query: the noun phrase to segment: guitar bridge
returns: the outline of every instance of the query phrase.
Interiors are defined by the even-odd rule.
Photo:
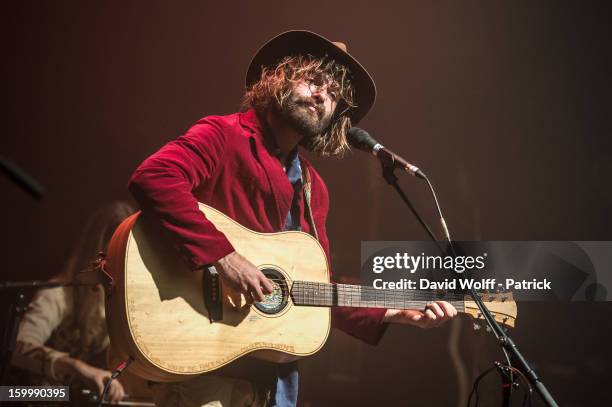
[[[220,277],[214,266],[208,266],[203,271],[203,276],[202,281],[204,301],[205,306],[208,312],[208,316],[211,323],[222,320],[223,318],[223,312],[221,290],[221,282]]]

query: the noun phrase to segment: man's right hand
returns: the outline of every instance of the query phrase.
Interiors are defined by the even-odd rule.
[[[235,293],[244,295],[246,300],[249,304],[254,301],[259,302],[263,301],[266,294],[272,293],[273,287],[271,283],[257,267],[237,252],[234,251],[217,261],[215,266],[224,283],[227,284],[229,289]]]

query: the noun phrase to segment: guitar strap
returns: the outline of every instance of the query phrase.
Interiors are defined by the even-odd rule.
[[[313,216],[312,212],[311,201],[311,185],[312,185],[310,172],[308,166],[303,166],[302,177],[303,192],[305,204],[304,210],[310,226],[313,235],[318,241],[318,235]]]
[[[81,284],[88,285],[102,284],[108,295],[115,286],[114,278],[107,272],[106,268],[107,266],[106,253],[101,251],[97,255],[95,260],[91,262],[88,268],[78,271],[75,276],[74,282]]]

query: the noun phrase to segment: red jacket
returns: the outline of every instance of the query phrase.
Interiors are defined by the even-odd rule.
[[[141,164],[130,178],[129,188],[145,213],[154,215],[176,243],[184,257],[194,269],[213,263],[234,250],[231,244],[197,208],[198,200],[221,211],[249,229],[260,232],[276,232],[282,229],[291,205],[294,190],[278,159],[271,154],[273,147],[265,138],[258,117],[252,109],[246,112],[223,116],[211,116],[201,119],[184,135],[168,143]],[[334,326],[371,344],[377,343],[384,331],[384,309],[335,308],[331,311]],[[300,156],[302,168],[308,168],[311,176],[311,206],[319,240],[329,260],[329,244],[325,228],[329,204],[328,192],[324,182],[308,161]],[[301,224],[303,232],[311,232],[302,207]]]

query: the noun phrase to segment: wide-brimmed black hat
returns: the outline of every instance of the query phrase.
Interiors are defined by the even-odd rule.
[[[246,76],[246,84],[247,88],[260,80],[262,68],[276,65],[283,57],[298,55],[312,55],[316,57],[322,57],[326,55],[349,69],[355,89],[354,98],[356,106],[348,111],[347,115],[351,118],[352,124],[357,124],[367,113],[374,104],[376,96],[376,89],[374,81],[362,65],[348,53],[345,44],[331,41],[313,32],[302,30],[292,30],[280,34],[270,40],[260,48],[251,61]]]

